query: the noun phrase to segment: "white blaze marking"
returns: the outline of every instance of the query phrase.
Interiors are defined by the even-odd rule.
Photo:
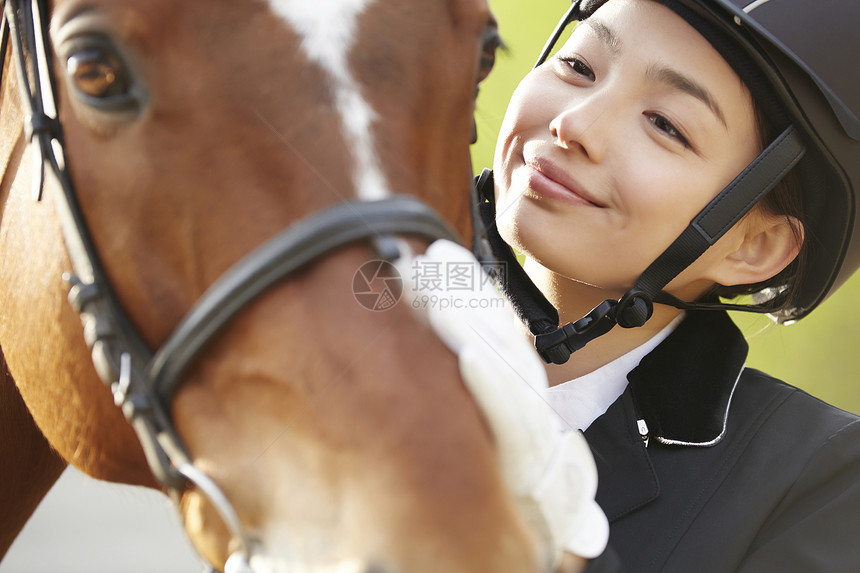
[[[361,94],[360,87],[350,73],[348,55],[354,43],[357,17],[373,0],[267,0],[274,13],[288,23],[301,38],[302,48],[311,60],[317,64],[330,76],[335,104],[342,120],[346,147],[353,152],[355,161],[355,180],[358,197],[364,201],[382,198],[390,194],[377,158],[371,129],[377,115]]]

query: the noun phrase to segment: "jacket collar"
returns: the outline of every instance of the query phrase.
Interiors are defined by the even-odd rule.
[[[647,425],[651,438],[666,444],[696,446],[711,446],[719,442],[724,435],[729,408],[735,387],[745,363],[748,346],[742,335],[726,313],[711,311],[691,311],[672,334],[640,362],[628,375],[629,387],[634,401]]]
[[[597,499],[611,523],[656,499],[660,496],[660,483],[638,425],[640,419],[646,420],[650,439],[665,444],[708,447],[714,445],[722,439],[732,395],[747,355],[747,345],[741,334],[724,312],[710,311],[690,311],[675,331],[649,354],[628,374],[629,386],[619,399],[584,432],[593,452],[599,475]]]

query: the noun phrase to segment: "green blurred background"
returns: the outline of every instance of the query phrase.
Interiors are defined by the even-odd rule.
[[[746,335],[751,347],[748,366],[760,369],[793,384],[826,401],[853,412],[860,413],[860,307],[860,273],[808,317],[793,326],[777,326],[764,316],[736,312],[733,316]],[[488,0],[499,22],[500,29],[508,50],[499,54],[495,70],[481,87],[476,116],[479,137],[472,149],[473,163],[477,172],[492,165],[493,149],[508,99],[519,81],[529,70],[557,21],[569,6],[569,0]]]

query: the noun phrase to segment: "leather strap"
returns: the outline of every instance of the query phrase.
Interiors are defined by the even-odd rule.
[[[396,196],[378,201],[352,201],[339,203],[294,224],[238,262],[206,291],[154,356],[148,370],[159,400],[169,405],[185,370],[217,333],[248,304],[270,287],[302,267],[343,246],[360,240],[397,235],[411,235],[431,241],[442,238],[458,241],[455,233],[448,228],[434,211],[416,199],[406,196]],[[400,253],[392,253],[394,259]]]
[[[784,131],[751,163],[699,213],[681,234],[643,273],[633,288],[654,300],[661,289],[697,259],[735,224],[798,163],[806,150],[797,130],[791,125]]]

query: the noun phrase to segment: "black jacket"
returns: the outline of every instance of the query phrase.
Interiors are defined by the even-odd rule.
[[[672,334],[628,374],[629,388],[585,433],[595,456],[599,474],[597,500],[611,521],[610,545],[604,555],[590,563],[589,572],[611,571],[700,573],[753,572],[860,572],[860,420],[793,387],[743,365],[748,349],[743,337],[725,313],[692,311]],[[648,431],[647,448],[637,420],[644,420]]]

